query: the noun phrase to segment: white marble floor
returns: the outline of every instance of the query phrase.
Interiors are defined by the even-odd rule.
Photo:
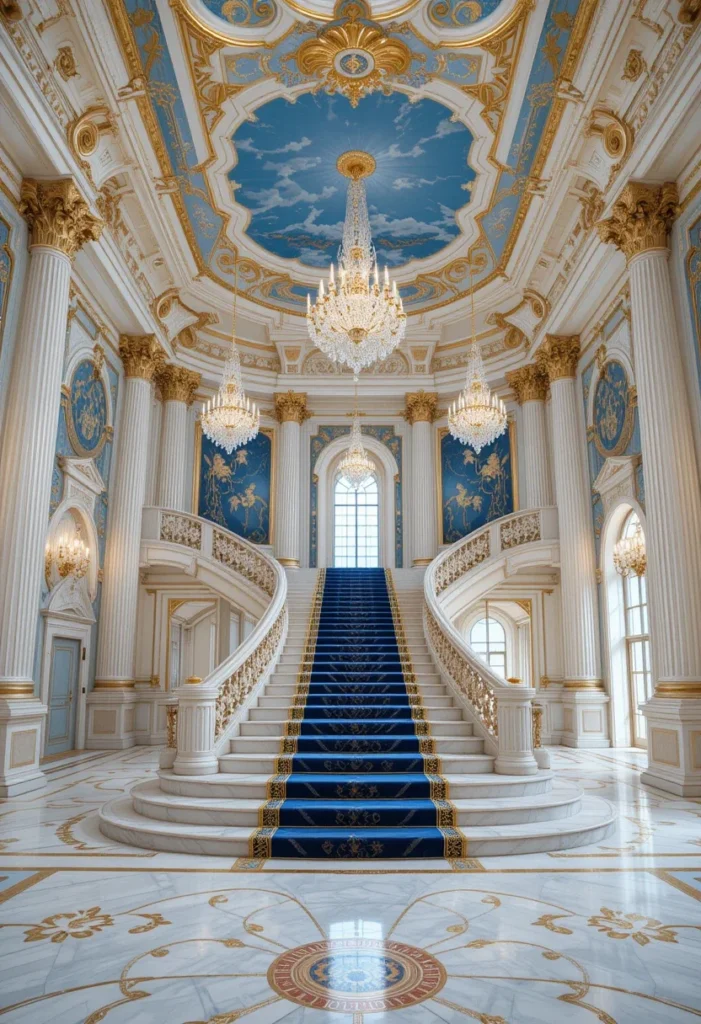
[[[115,754],[83,753],[48,765],[49,784],[43,793],[0,803],[0,1024],[232,1024],[243,1019],[248,1024],[433,1024],[480,1020],[483,1024],[599,1021],[609,1024],[689,1021],[701,1017],[701,800],[684,801],[640,786],[639,771],[645,755],[635,751],[553,751],[554,767],[589,793],[612,802],[618,815],[617,831],[600,844],[571,851],[463,861],[317,865],[286,861],[250,861],[143,852],[107,841],[95,827],[98,807],[156,772],[157,751],[138,749]]]

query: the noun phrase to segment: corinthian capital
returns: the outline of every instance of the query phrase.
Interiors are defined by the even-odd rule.
[[[275,406],[276,416],[279,422],[293,422],[301,424],[312,415],[307,409],[307,397],[306,393],[296,393],[290,390],[286,393],[275,394]]]
[[[611,243],[621,250],[629,261],[634,257],[651,249],[668,248],[668,234],[679,210],[677,185],[669,182],[658,187],[632,181],[623,190],[613,206],[612,216],[598,223],[599,237],[606,243]]]
[[[135,336],[131,335],[121,335],[119,343],[119,352],[124,366],[125,376],[129,378],[139,378],[151,381],[162,366],[165,360],[165,355],[154,335]]]
[[[406,405],[404,414],[404,418],[412,425],[417,422],[427,422],[432,423],[437,417],[437,395],[433,393],[428,393],[422,390],[414,393],[407,393],[405,397]]]
[[[579,336],[565,336],[548,334],[544,343],[538,351],[536,358],[536,365],[547,377],[550,383],[563,379],[575,378],[580,352],[580,343]]]
[[[535,364],[531,364],[506,374],[507,383],[515,393],[518,404],[530,401],[546,401],[548,386],[548,376],[541,367]]]
[[[177,401],[185,403],[190,406],[194,400],[195,394],[201,380],[201,374],[183,367],[171,364],[166,364],[156,370],[156,380],[161,392],[163,401]]]
[[[72,259],[86,242],[98,240],[104,223],[89,212],[88,205],[71,177],[48,181],[27,178],[21,183],[20,210],[28,222],[31,232],[31,245],[41,245],[57,249]]]

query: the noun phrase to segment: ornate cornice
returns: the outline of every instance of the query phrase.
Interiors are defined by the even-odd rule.
[[[307,409],[307,393],[297,393],[290,390],[286,393],[275,394],[275,411],[277,420],[282,423],[287,422],[294,422],[301,425],[305,420],[310,418],[311,414]]]
[[[599,237],[606,243],[612,243],[623,252],[628,261],[640,254],[652,249],[667,248],[669,231],[679,211],[678,192],[676,184],[666,183],[660,186],[652,186],[637,182],[630,182],[623,190],[614,204],[611,217],[598,223]]]
[[[166,356],[154,335],[135,336],[131,335],[121,335],[119,342],[119,351],[124,367],[125,377],[130,378],[139,378],[151,381],[163,365]]]
[[[578,335],[566,336],[548,334],[544,343],[539,350],[536,356],[536,365],[547,377],[550,383],[563,379],[575,378],[580,354],[580,340]]]
[[[407,393],[405,397],[406,405],[404,413],[404,418],[411,424],[419,422],[424,422],[433,423],[438,414],[437,409],[437,404],[438,398],[436,394],[427,392],[420,390],[419,392]]]
[[[195,394],[201,380],[201,374],[183,367],[172,364],[166,364],[157,370],[155,375],[156,381],[160,389],[162,400],[183,402],[190,406],[194,400]]]
[[[103,226],[102,221],[90,213],[88,205],[71,177],[47,181],[27,178],[22,181],[20,199],[20,211],[28,222],[31,232],[31,246],[40,245],[57,249],[72,259],[85,243],[99,239]]]
[[[510,388],[514,391],[518,405],[530,401],[545,401],[549,384],[548,376],[541,367],[535,364],[530,364],[524,367],[506,374],[506,379]]]

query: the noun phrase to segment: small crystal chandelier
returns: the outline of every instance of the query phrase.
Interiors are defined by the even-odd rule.
[[[70,540],[65,534],[57,541],[54,548],[47,543],[45,555],[45,565],[47,578],[50,572],[51,565],[55,563],[58,574],[62,579],[72,575],[75,579],[81,579],[87,574],[90,563],[90,550],[84,543],[80,535],[80,528],[76,526],[76,535]]]
[[[356,385],[355,408],[351,431],[349,448],[339,465],[340,475],[357,491],[362,484],[375,473],[376,466],[368,456],[363,445],[357,399],[357,385]]]
[[[260,413],[255,404],[246,397],[243,386],[240,359],[236,343],[237,262],[234,271],[234,298],[232,348],[224,366],[222,382],[216,395],[208,401],[201,415],[202,432],[216,445],[222,448],[230,455],[234,449],[250,441],[258,434],[260,425]]]
[[[448,423],[451,434],[463,444],[469,444],[478,455],[482,448],[490,444],[505,432],[508,420],[506,409],[503,402],[495,395],[491,394],[487,381],[475,330],[474,293],[472,278],[472,264],[470,264],[471,323],[472,329],[472,339],[469,353],[465,387],[448,411]]]
[[[635,533],[631,536],[620,539],[614,546],[613,559],[616,570],[622,577],[637,576],[644,576],[646,572],[647,562],[645,539],[639,522]]]
[[[372,155],[361,151],[350,151],[340,155],[336,168],[349,179],[343,239],[339,252],[338,275],[331,264],[326,290],[322,278],[314,306],[308,295],[307,316],[309,334],[314,344],[332,360],[349,366],[356,375],[364,368],[388,357],[404,338],[406,327],[406,315],[395,281],[391,282],[386,267],[382,285],[371,235],[365,187],[362,180],[374,172],[376,164]]]

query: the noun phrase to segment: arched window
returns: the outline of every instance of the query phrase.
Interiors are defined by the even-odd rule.
[[[652,697],[652,679],[650,653],[646,577],[632,574],[623,578],[626,642],[632,729],[632,742],[634,746],[646,747],[647,743],[646,721],[638,707]],[[623,523],[620,539],[631,539],[642,528],[636,511],[631,511]]]
[[[495,619],[490,617],[477,620],[473,625],[470,631],[469,642],[474,651],[485,661],[496,674],[505,677],[506,671],[506,635],[503,626]]]
[[[336,482],[334,492],[334,566],[341,568],[375,568],[379,566],[379,496],[376,476],[369,477],[356,491],[343,476],[339,476]]]

